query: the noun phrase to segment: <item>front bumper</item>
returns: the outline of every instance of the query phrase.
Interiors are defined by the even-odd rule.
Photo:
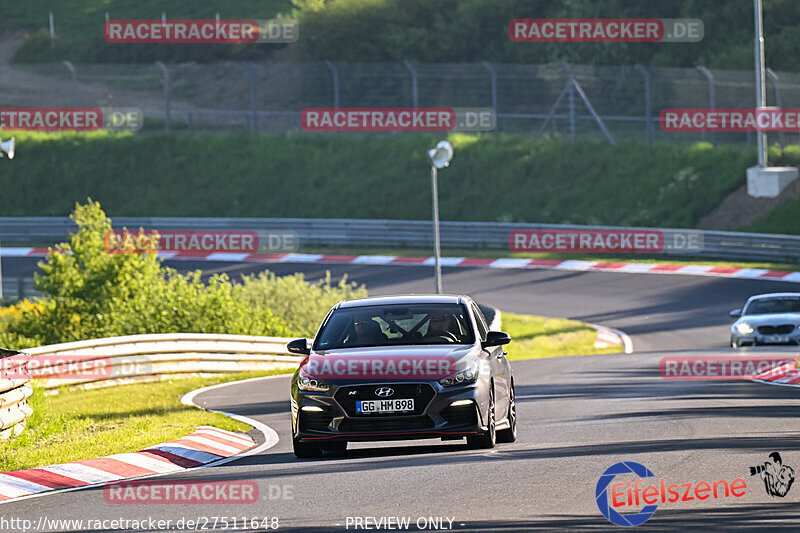
[[[480,380],[470,385],[444,388],[437,381],[344,383],[333,383],[330,392],[310,392],[294,390],[292,400],[292,418],[295,439],[302,441],[329,441],[333,440],[364,441],[402,440],[432,438],[459,438],[464,436],[481,434],[487,429],[485,412],[488,404],[488,385]],[[413,412],[402,414],[359,414],[355,412],[355,401],[362,399],[376,399],[373,392],[384,385],[396,389],[395,398],[415,398],[415,408]],[[470,404],[453,406],[452,402],[468,400]]]
[[[737,332],[731,332],[731,342],[743,346],[772,345],[800,345],[800,333],[784,334],[776,334],[766,335],[755,332],[744,335]]]

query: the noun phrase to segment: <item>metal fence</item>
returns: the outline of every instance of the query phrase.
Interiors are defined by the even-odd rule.
[[[362,246],[430,248],[433,244],[432,221],[351,219],[233,218],[135,218],[117,217],[113,219],[115,229],[178,230],[209,230],[274,232],[289,231],[297,233],[301,247],[355,247]],[[800,236],[674,229],[636,228],[641,229],[656,229],[664,234],[665,239],[690,232],[702,236],[702,249],[670,250],[670,255],[708,258],[795,262],[800,261]],[[456,222],[444,221],[440,226],[442,246],[448,248],[467,248],[509,250],[509,235],[512,230],[538,229],[634,229],[617,227],[485,222]],[[4,243],[51,244],[64,241],[78,227],[67,217],[0,217],[0,235]]]
[[[457,64],[301,62],[283,63],[220,62],[211,64],[73,64],[66,61],[60,64],[0,65],[0,89],[4,106],[55,106],[138,107],[147,117],[147,127],[176,131],[224,131],[283,132],[300,131],[300,110],[309,107],[469,107],[494,108],[497,118],[495,132],[537,135],[548,133],[574,138],[578,136],[602,136],[605,127],[611,140],[633,139],[726,142],[754,142],[755,135],[744,133],[666,133],[658,127],[659,112],[666,108],[753,108],[756,100],[753,71],[710,70],[703,67],[691,68],[646,67],[639,65],[597,66],[593,65],[468,63]],[[800,109],[800,74],[768,71],[768,105]],[[775,140],[784,144],[800,142],[798,133],[775,134]]]

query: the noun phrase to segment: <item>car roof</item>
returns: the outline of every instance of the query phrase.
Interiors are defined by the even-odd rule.
[[[337,308],[353,308],[369,306],[374,306],[398,304],[457,304],[467,302],[468,297],[457,295],[439,295],[431,294],[429,295],[403,295],[379,297],[373,297],[351,300],[346,300],[337,304]]]
[[[793,297],[800,298],[800,292],[781,292],[777,293],[771,293],[756,295],[752,296],[748,301],[756,300],[761,299],[778,298],[783,297]]]

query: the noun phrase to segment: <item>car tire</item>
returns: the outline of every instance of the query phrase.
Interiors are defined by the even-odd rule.
[[[297,458],[320,458],[323,454],[323,450],[320,445],[313,443],[302,442],[294,438],[293,439],[293,449],[294,453]]]
[[[468,446],[473,449],[490,449],[494,447],[496,442],[495,417],[494,387],[492,386],[490,390],[488,421],[488,431],[481,435],[467,437]]]
[[[503,443],[508,443],[515,442],[517,438],[516,414],[515,391],[514,384],[512,380],[509,396],[509,405],[507,415],[507,419],[509,424],[509,428],[496,432],[496,442]]]

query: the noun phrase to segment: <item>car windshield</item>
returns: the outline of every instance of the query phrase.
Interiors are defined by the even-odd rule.
[[[760,299],[752,301],[747,307],[744,314],[749,315],[783,313],[800,313],[800,298],[796,297],[785,297],[779,298]]]
[[[472,344],[475,340],[465,306],[457,304],[430,304],[410,305],[394,304],[390,305],[343,308],[336,309],[323,326],[314,348],[321,350],[356,347],[408,345],[450,344]]]

